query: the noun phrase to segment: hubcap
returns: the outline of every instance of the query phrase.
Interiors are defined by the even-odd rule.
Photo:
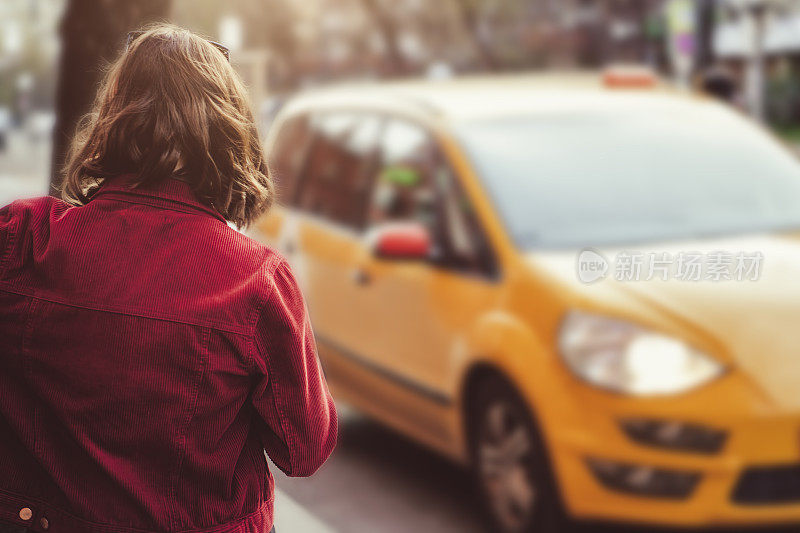
[[[496,516],[507,531],[519,531],[527,524],[534,509],[537,498],[537,489],[531,477],[529,467],[532,448],[531,438],[524,420],[514,412],[508,403],[500,401],[491,405],[486,410],[480,433],[478,448],[479,470]]]

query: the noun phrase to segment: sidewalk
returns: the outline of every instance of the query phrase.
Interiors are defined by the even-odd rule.
[[[8,144],[4,150],[0,151],[0,207],[18,198],[44,195],[48,193],[49,181],[50,141],[46,140],[33,141],[29,139],[20,130],[14,130],[9,135]]]
[[[334,530],[326,526],[310,513],[301,506],[285,493],[276,489],[275,502],[275,523],[276,533],[333,533]]]

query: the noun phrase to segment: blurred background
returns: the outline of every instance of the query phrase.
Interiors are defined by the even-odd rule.
[[[469,73],[500,73],[559,69],[597,69],[612,63],[641,63],[685,86],[697,84],[702,77],[721,72],[734,82],[732,102],[764,121],[789,141],[800,141],[800,2],[760,0],[444,0],[432,3],[421,0],[311,0],[297,3],[286,0],[119,0],[4,0],[0,7],[0,183],[5,190],[23,176],[40,186],[61,164],[65,145],[78,117],[87,111],[104,65],[120,52],[126,32],[150,21],[167,20],[199,32],[232,48],[234,65],[247,82],[264,131],[286,97],[299,90],[345,80],[373,80],[411,77],[442,78]]]
[[[800,151],[800,0],[209,0],[1,0],[0,5],[0,206],[20,197],[44,194],[58,185],[65,149],[80,117],[88,111],[104,68],[123,50],[126,33],[149,22],[165,20],[192,29],[230,48],[232,63],[247,84],[262,135],[266,137],[277,114],[293,95],[345,82],[384,82],[410,79],[437,82],[474,74],[492,78],[515,73],[581,71],[599,73],[614,64],[639,65],[683,91],[702,91],[764,125],[792,150]],[[280,489],[296,504],[278,512],[289,531],[293,513],[309,515],[302,531],[384,531],[463,532],[487,530],[465,472],[427,449],[372,422],[342,405],[343,422],[340,446],[329,464],[312,480],[292,480],[276,475]]]

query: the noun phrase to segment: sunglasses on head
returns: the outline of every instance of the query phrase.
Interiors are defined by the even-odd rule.
[[[129,49],[132,43],[145,33],[144,31],[132,31],[127,34],[126,47],[126,51]],[[207,40],[208,44],[209,43],[219,50],[224,56],[226,60],[230,61],[230,52],[228,48],[218,42]]]

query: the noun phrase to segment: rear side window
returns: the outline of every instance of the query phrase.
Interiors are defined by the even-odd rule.
[[[309,152],[307,164],[302,176],[296,204],[301,209],[339,224],[355,229],[363,229],[365,208],[369,190],[369,181],[376,159],[377,145],[382,123],[377,116],[352,113],[327,113],[313,118],[311,125],[314,139]]]
[[[284,204],[291,204],[294,195],[298,178],[303,168],[311,138],[311,131],[308,117],[304,115],[289,118],[281,126],[268,158],[272,179],[275,184],[278,201]]]

